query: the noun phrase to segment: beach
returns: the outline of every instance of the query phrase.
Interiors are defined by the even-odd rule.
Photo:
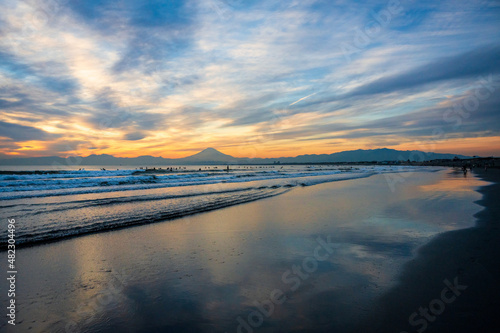
[[[378,300],[374,315],[355,330],[369,332],[486,332],[500,326],[498,315],[500,308],[500,267],[499,263],[500,253],[499,233],[500,209],[498,203],[500,199],[500,170],[496,169],[485,171],[477,168],[473,173],[478,177],[492,183],[477,190],[484,196],[476,203],[485,208],[475,214],[476,222],[474,227],[447,232],[439,235],[419,249],[417,257],[405,265],[397,285]],[[409,322],[409,316],[414,313],[418,314],[413,319],[413,326]],[[428,315],[421,315],[420,308],[424,309],[429,308]],[[451,289],[450,295],[441,294],[444,288]],[[456,280],[460,288],[449,288],[448,285],[456,286]],[[431,306],[434,310],[430,311]]]
[[[492,323],[499,308],[498,229],[498,170],[464,175],[447,167],[428,172],[415,168],[412,172],[379,174],[306,186],[283,187],[283,193],[161,222],[92,233],[46,243],[36,243],[19,249],[16,253],[17,267],[17,322],[15,327],[2,323],[1,330],[7,332],[350,332],[458,332],[483,331]],[[433,307],[428,319],[419,313],[419,307],[429,307]],[[442,293],[450,284],[456,288]],[[412,324],[408,318],[417,311]]]

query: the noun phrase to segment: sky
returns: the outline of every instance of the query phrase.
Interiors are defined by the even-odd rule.
[[[364,1],[292,0],[288,1],[258,0],[113,1],[99,0],[0,0],[0,158],[105,154],[124,157],[147,155],[175,158],[189,156],[209,146],[236,157],[277,157],[332,153],[347,150],[385,148],[500,157],[500,1],[467,0],[419,1],[412,0]]]

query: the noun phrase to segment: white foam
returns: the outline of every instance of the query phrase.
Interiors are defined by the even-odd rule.
[[[311,185],[323,182],[361,177],[377,173],[398,172],[407,172],[415,169],[410,167],[400,166],[368,166],[348,169],[340,167],[331,168],[291,168],[284,170],[233,170],[229,172],[222,171],[214,172],[207,171],[197,172],[192,171],[167,173],[163,170],[157,173],[134,170],[100,171],[64,171],[54,174],[0,175],[0,198],[5,200],[29,197],[36,197],[68,195],[90,193],[99,193],[185,186],[191,186],[224,183],[237,183],[270,180],[281,180],[273,185],[280,186],[298,183],[305,185]]]

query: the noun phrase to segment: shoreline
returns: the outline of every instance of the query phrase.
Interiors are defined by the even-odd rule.
[[[500,217],[500,170],[488,169],[488,171],[474,170],[475,175],[491,184],[481,187],[476,191],[483,195],[482,199],[475,202],[484,208],[475,214],[476,222],[474,227],[450,231],[438,235],[419,249],[417,257],[404,265],[402,272],[398,279],[398,284],[379,299],[374,308],[374,312],[353,332],[407,332],[452,333],[487,332],[500,325],[499,313],[500,309],[500,231],[499,227]],[[449,285],[458,286],[451,294]]]

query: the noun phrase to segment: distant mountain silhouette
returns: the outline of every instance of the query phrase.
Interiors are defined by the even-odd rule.
[[[237,159],[229,155],[224,154],[213,148],[207,148],[202,151],[191,156],[185,158],[177,159],[187,163],[203,163],[201,164],[208,163],[218,162],[229,163],[237,163]]]
[[[402,151],[384,148],[369,150],[357,150],[340,152],[331,154],[309,155],[300,155],[296,157],[268,158],[237,158],[224,154],[213,148],[208,148],[189,157],[173,159],[149,156],[141,156],[133,158],[129,158],[115,157],[107,154],[95,155],[90,155],[86,157],[75,156],[64,158],[55,156],[49,157],[20,158],[4,159],[0,159],[0,165],[59,165],[63,166],[74,165],[98,165],[102,166],[109,165],[117,166],[121,165],[136,166],[186,165],[221,164],[239,164],[298,163],[305,163],[309,164],[318,163],[361,162],[402,161],[421,161],[439,159],[470,158],[470,156],[417,151]]]
[[[453,159],[455,156],[461,158],[471,158],[468,156],[449,154],[445,154],[429,152],[415,151],[402,151],[385,148],[379,148],[381,149],[365,150],[360,149],[351,151],[345,151],[331,154],[311,155],[300,155],[296,157],[278,159],[282,163],[312,163],[345,162],[361,162],[372,161],[376,162],[387,161],[405,161],[409,160],[414,161],[421,161],[439,159]]]

